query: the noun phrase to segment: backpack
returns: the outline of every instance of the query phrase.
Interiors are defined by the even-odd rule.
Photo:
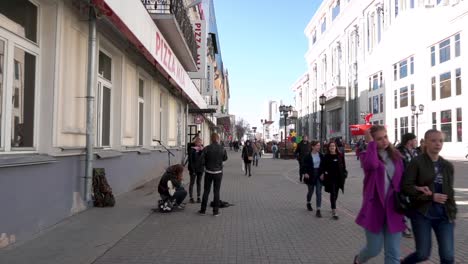
[[[163,213],[167,213],[172,212],[175,204],[175,200],[171,199],[162,199],[158,201],[158,206],[159,212]]]
[[[92,188],[93,186],[93,202],[95,207],[113,207],[115,204],[115,199],[112,193],[112,189],[109,185],[105,176],[105,168],[94,168],[93,171]]]

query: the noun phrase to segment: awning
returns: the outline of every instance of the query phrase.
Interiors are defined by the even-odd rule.
[[[354,125],[350,125],[349,127],[351,134],[351,135],[356,136],[361,135],[365,135],[366,130],[373,126],[370,124],[356,124]]]

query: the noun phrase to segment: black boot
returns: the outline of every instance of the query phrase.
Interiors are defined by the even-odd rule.
[[[307,203],[307,207],[308,211],[313,211],[313,209],[310,203]]]

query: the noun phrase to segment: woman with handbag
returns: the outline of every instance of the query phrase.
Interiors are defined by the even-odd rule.
[[[366,244],[360,252],[355,257],[353,263],[357,264],[364,263],[379,254],[383,246],[385,253],[385,264],[395,264],[400,263],[400,246],[402,234],[406,227],[404,221],[404,216],[395,209],[395,194],[400,191],[400,185],[404,168],[401,156],[398,150],[389,142],[385,126],[375,125],[366,131],[367,150],[360,153],[361,162],[364,172],[364,178],[363,199],[362,206],[355,222],[364,228],[366,239]]]
[[[340,189],[344,192],[344,185],[347,174],[345,162],[343,154],[339,150],[335,142],[330,142],[327,148],[326,153],[323,159],[322,166],[323,174],[320,176],[324,186],[326,192],[330,193],[330,200],[332,212],[332,217],[334,220],[338,220],[338,216],[336,212],[336,202],[338,197],[338,193]]]
[[[305,172],[303,182],[307,184],[308,190],[306,198],[307,204],[306,203],[308,211],[313,211],[311,204],[311,199],[315,189],[316,191],[316,217],[322,217],[321,212],[321,199],[322,197],[321,192],[322,186],[320,178],[322,174],[322,164],[323,156],[320,152],[320,146],[321,146],[319,141],[311,141],[311,152],[304,157],[303,162],[304,170]]]
[[[250,141],[251,140],[247,140],[245,143],[245,145],[242,150],[241,157],[243,159],[245,166],[245,174],[246,176],[248,171],[249,177],[253,176],[251,174],[251,164],[253,160],[254,150]]]

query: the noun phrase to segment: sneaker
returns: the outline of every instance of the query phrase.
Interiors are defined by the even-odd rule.
[[[316,217],[321,218],[322,217],[320,209],[317,209],[316,216]]]
[[[332,219],[337,220],[340,218],[335,214],[332,216]]]
[[[307,210],[309,211],[313,211],[313,209],[310,203],[307,203]]]
[[[197,203],[201,203],[201,200],[198,196],[197,201]]]
[[[220,215],[220,212],[213,212],[213,216],[215,216],[215,217]]]
[[[206,212],[204,210],[200,210],[199,209],[198,214],[202,215],[206,215]]]
[[[191,203],[195,203],[194,199],[192,198],[190,198],[189,202]]]

